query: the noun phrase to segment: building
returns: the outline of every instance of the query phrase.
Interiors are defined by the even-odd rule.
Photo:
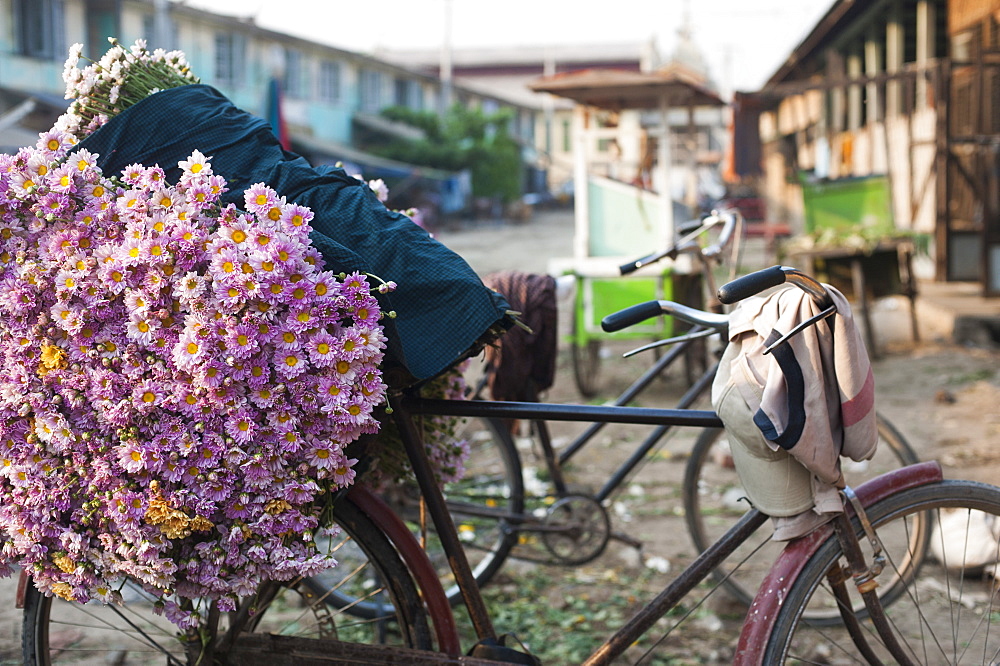
[[[738,95],[736,155],[755,156],[753,129],[759,133],[760,158],[736,160],[740,177],[754,184],[766,201],[771,220],[788,223],[794,232],[807,230],[810,222],[805,203],[816,182],[828,187],[883,183],[889,204],[888,223],[896,229],[912,233],[925,257],[918,265],[925,275],[941,281],[980,282],[984,295],[1000,295],[1000,205],[997,201],[1000,128],[997,106],[1000,81],[1000,0],[838,0],[759,92]]]
[[[544,77],[588,70],[601,70],[648,73],[666,68],[681,71],[685,75],[715,90],[705,59],[693,41],[689,19],[678,30],[678,44],[672,53],[664,58],[654,40],[630,43],[543,45],[523,45],[505,48],[452,49],[443,63],[441,51],[383,50],[378,57],[436,76],[445,76],[447,69],[454,82],[468,89],[492,94],[535,111],[534,148],[547,176],[547,189],[556,192],[569,190],[573,181],[575,139],[573,103],[567,99],[530,90],[530,84]],[[671,155],[678,175],[673,187],[678,199],[689,199],[693,207],[699,197],[686,193],[698,191],[697,175],[688,172],[691,164],[701,165],[701,189],[720,195],[717,173],[727,140],[726,128],[727,118],[725,110],[700,108],[692,119],[684,109],[670,113],[669,122],[674,129]],[[658,114],[627,110],[621,113],[595,110],[594,121],[607,130],[592,148],[590,166],[603,169],[609,177],[630,182],[649,178],[651,161],[656,154],[655,142],[649,140],[648,131],[660,123]]]
[[[268,118],[268,90],[273,79],[281,82],[282,115],[291,136],[293,148],[315,163],[347,162],[368,175],[413,175],[413,167],[368,156],[353,146],[360,131],[407,132],[378,117],[383,108],[396,105],[417,109],[438,109],[444,91],[440,78],[380,59],[268,30],[249,19],[224,16],[165,0],[0,0],[0,146],[10,150],[31,141],[67,107],[61,74],[69,45],[83,42],[85,53],[97,58],[108,48],[106,38],[113,35],[126,45],[139,38],[147,39],[149,46],[183,50],[200,80],[219,89],[243,110]],[[485,92],[454,86],[455,99],[464,104],[491,109],[510,107],[521,120],[513,129],[519,141],[532,146],[535,110]],[[421,179],[452,181],[456,175],[421,169]],[[398,201],[400,208],[412,202]]]
[[[447,76],[446,69],[450,69],[450,78],[463,88],[497,96],[531,110],[522,114],[520,123],[533,122],[534,150],[548,182],[535,184],[540,188],[563,192],[572,181],[573,159],[572,102],[545,94],[535,93],[528,87],[531,82],[543,76],[595,68],[606,68],[634,72],[649,71],[660,64],[660,58],[654,41],[640,43],[588,45],[521,46],[504,48],[453,49],[443,66],[440,51],[385,50],[378,53],[379,57],[436,77]]]

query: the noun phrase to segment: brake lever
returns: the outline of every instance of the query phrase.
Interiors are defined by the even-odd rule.
[[[794,328],[788,333],[782,336],[766,348],[763,353],[765,355],[771,353],[774,349],[783,344],[806,328],[820,321],[829,317],[837,312],[836,305],[831,305],[820,313],[801,323]]]

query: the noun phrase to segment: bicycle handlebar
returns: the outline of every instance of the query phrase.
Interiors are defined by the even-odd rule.
[[[720,302],[724,304],[733,304],[770,288],[786,283],[793,284],[809,294],[822,310],[832,306],[832,299],[824,286],[812,277],[795,268],[783,266],[773,266],[738,278],[720,287],[717,296]]]
[[[666,314],[673,316],[689,323],[718,331],[724,331],[728,326],[728,315],[703,311],[666,300],[654,300],[641,303],[611,314],[603,318],[601,324],[603,330],[607,332],[619,331],[650,318]]]
[[[791,331],[769,346],[765,354],[814,323],[836,313],[836,308],[825,286],[810,276],[793,267],[773,266],[741,277],[722,286],[718,291],[718,300],[724,304],[732,304],[768,289],[786,283],[794,284],[811,296],[821,310],[819,314],[798,325]],[[616,332],[655,316],[666,314],[703,328],[722,333],[728,330],[729,315],[703,311],[666,300],[656,300],[640,303],[602,318],[601,327],[606,332]]]
[[[712,259],[718,256],[731,240],[740,214],[734,210],[721,212],[715,211],[694,224],[683,224],[677,229],[682,233],[686,234],[668,249],[645,256],[620,266],[619,270],[621,275],[626,275],[635,271],[642,267],[656,262],[666,257],[674,259],[680,254],[689,253],[696,254],[700,253],[707,258]],[[717,242],[703,249],[697,243],[693,242],[695,238],[721,222],[724,225]]]

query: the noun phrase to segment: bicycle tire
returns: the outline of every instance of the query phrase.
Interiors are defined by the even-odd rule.
[[[735,469],[727,466],[730,462],[713,460],[713,456],[725,456],[715,447],[724,435],[723,429],[706,429],[698,437],[686,466],[682,492],[686,525],[694,547],[700,553],[705,551],[739,516],[750,504],[734,503],[743,495]],[[713,571],[713,578],[728,592],[729,596],[743,606],[749,605],[759,584],[782,545],[778,543],[762,545],[763,552],[754,555],[734,573],[732,562],[738,562],[771,535],[762,531],[738,549],[736,554]],[[918,457],[913,449],[891,422],[879,415],[877,419],[879,438],[878,450],[872,462],[863,467],[845,463],[844,469],[848,484],[854,487],[866,479],[889,470],[918,462]],[[841,621],[835,609],[824,615],[813,612],[808,619],[816,624],[836,624]]]
[[[971,556],[970,534],[988,524],[990,533],[989,553],[978,553],[995,563],[1000,561],[1000,488],[970,481],[943,481],[904,490],[873,504],[866,511],[888,553],[886,569],[891,569],[907,555],[897,548],[896,534],[907,540],[908,518],[930,514],[938,527],[946,516],[948,528],[934,529],[933,541],[944,545],[938,558],[925,558],[911,575],[894,571],[894,575],[905,582],[905,591],[886,610],[890,625],[915,662],[925,664],[953,664],[964,658],[970,663],[996,663],[1000,648],[1000,590],[995,579],[973,580],[978,573],[964,566]],[[857,658],[857,649],[844,630],[817,629],[805,620],[807,606],[830,603],[825,597],[831,592],[824,582],[828,569],[843,562],[840,542],[835,535],[826,539],[793,580],[767,640],[763,664],[801,663],[830,653],[846,659]],[[878,657],[887,663],[895,661],[886,651],[874,630],[865,631]],[[853,523],[864,546],[866,541],[856,518]],[[923,642],[919,650],[913,646],[918,639]]]
[[[601,344],[599,340],[590,339],[580,344],[575,338],[571,346],[571,356],[574,380],[580,394],[585,398],[594,398],[599,392],[600,388]]]
[[[525,500],[520,459],[508,429],[501,420],[476,418],[467,420],[456,431],[456,437],[468,441],[470,451],[463,479],[445,486],[444,493],[456,528],[463,543],[474,577],[480,586],[487,584],[499,570],[517,541],[516,526],[504,516],[517,516],[523,513]],[[462,597],[432,521],[428,519],[424,527],[419,514],[419,496],[415,488],[397,488],[387,500],[423,543],[428,557],[441,578],[449,603],[456,605]],[[361,618],[373,618],[380,610],[378,605],[360,601],[349,593],[331,589],[331,582],[322,574],[308,580],[307,584],[333,607],[345,609]]]
[[[366,568],[349,570],[342,563],[333,571],[340,571],[342,585],[366,586],[371,594],[385,593],[391,601],[382,605],[386,617],[363,622],[353,615],[336,614],[307,586],[299,584],[282,585],[263,611],[256,612],[245,628],[259,633],[280,633],[302,637],[321,636],[349,642],[388,643],[422,649],[433,649],[433,641],[422,600],[412,578],[390,542],[374,523],[347,498],[342,498],[334,508],[334,519],[343,532],[335,547],[338,553],[356,548],[366,553]],[[79,663],[80,654],[98,658],[99,663],[147,663],[152,653],[162,658],[169,654],[178,663],[193,663],[194,657],[188,657],[185,644],[176,637],[176,627],[165,618],[152,612],[153,599],[136,585],[124,585],[125,602],[122,607],[97,603],[81,604],[45,596],[32,586],[26,590],[22,627],[22,653],[25,664],[44,666],[66,662]]]
[[[470,453],[463,478],[445,487],[445,498],[460,538],[463,542],[475,579],[480,586],[485,586],[501,568],[518,540],[517,524],[525,509],[525,494],[521,460],[507,423],[497,419],[478,419],[481,423],[470,443]],[[447,597],[453,605],[461,600],[461,592],[455,583],[442,548],[438,547],[430,553],[438,571],[443,573]],[[472,509],[474,505],[482,505],[494,511],[487,515],[476,514]]]

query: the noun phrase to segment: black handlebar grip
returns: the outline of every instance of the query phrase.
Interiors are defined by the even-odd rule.
[[[631,273],[637,270],[642,265],[643,259],[638,259],[619,266],[619,271],[621,275],[626,275]]]
[[[767,289],[785,283],[786,277],[781,266],[773,266],[738,278],[720,287],[717,295],[720,302],[724,304],[732,304],[759,293]]]
[[[612,332],[619,331],[655,316],[662,315],[662,310],[658,301],[654,300],[638,304],[617,312],[608,315],[602,319],[601,326],[605,332]]]

